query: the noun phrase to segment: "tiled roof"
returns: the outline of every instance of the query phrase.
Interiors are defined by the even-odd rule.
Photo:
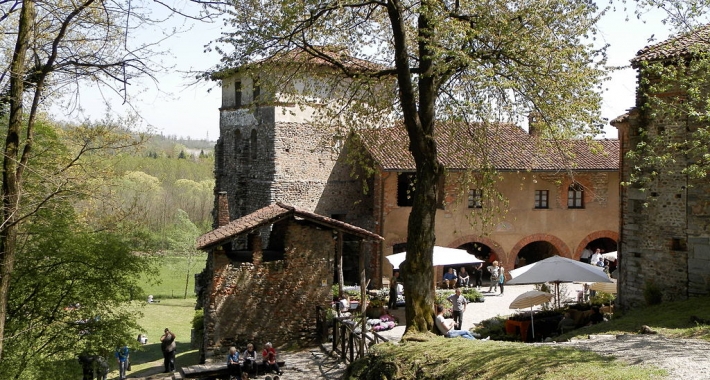
[[[640,62],[645,61],[656,61],[680,57],[689,56],[700,51],[706,52],[710,51],[710,23],[693,31],[667,40],[657,44],[645,47],[638,52],[635,58],[630,61],[635,65]]]
[[[297,47],[287,51],[278,52],[270,57],[256,61],[244,66],[248,67],[266,64],[292,64],[318,66],[335,68],[339,67],[334,62],[341,64],[346,69],[356,72],[369,72],[387,69],[385,66],[366,60],[352,56],[347,49],[334,47],[311,46],[308,52],[301,47]],[[221,70],[210,75],[212,80],[220,80],[238,73],[242,67]]]
[[[281,203],[276,203],[258,210],[241,218],[234,220],[227,224],[204,234],[197,239],[196,249],[205,249],[211,246],[223,243],[232,239],[236,236],[250,231],[262,226],[274,223],[289,217],[298,217],[338,230],[363,238],[368,238],[380,240],[384,240],[381,236],[356,226],[340,221]]]
[[[619,140],[595,140],[595,144],[591,144],[586,140],[569,140],[554,142],[533,137],[515,124],[490,124],[484,129],[479,123],[466,126],[440,128],[441,132],[437,133],[437,147],[440,161],[448,170],[460,170],[489,166],[501,171],[508,170],[558,171],[567,169],[582,170],[619,170]],[[408,149],[409,140],[404,128],[399,126],[359,132],[361,140],[376,162],[386,171],[415,171],[414,159]]]

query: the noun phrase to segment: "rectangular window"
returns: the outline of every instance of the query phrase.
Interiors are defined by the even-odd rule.
[[[569,186],[568,191],[568,208],[573,208],[580,209],[584,208],[583,200],[584,194],[583,187],[578,183],[574,183]]]
[[[549,197],[549,191],[547,190],[535,190],[535,208],[538,209],[548,209],[549,207],[548,201]]]
[[[482,208],[482,199],[483,193],[482,189],[471,189],[469,190],[468,199],[468,208]]]
[[[414,193],[416,189],[416,174],[412,173],[398,173],[397,198],[397,205],[403,207],[410,207],[413,205]]]
[[[242,95],[241,82],[239,81],[235,81],[235,107],[237,107],[237,108],[242,106]]]

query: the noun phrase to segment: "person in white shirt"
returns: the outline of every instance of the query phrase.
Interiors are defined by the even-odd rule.
[[[598,247],[592,255],[590,260],[590,264],[596,266],[600,260],[603,260],[601,255],[601,251]]]

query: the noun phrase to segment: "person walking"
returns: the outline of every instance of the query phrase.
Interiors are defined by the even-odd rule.
[[[475,284],[477,289],[480,290],[480,289],[482,285],[482,280],[483,272],[482,263],[479,263],[474,266],[474,272]]]
[[[125,344],[121,347],[117,347],[115,352],[115,356],[118,364],[119,376],[119,380],[124,380],[126,377],[126,372],[128,367],[129,359],[129,349]]]
[[[164,333],[160,338],[161,344],[161,348],[163,353],[164,359],[164,372],[166,373],[175,371],[175,365],[176,335],[167,328],[165,328]]]
[[[467,301],[465,297],[461,293],[461,288],[456,288],[454,293],[446,299],[452,304],[452,315],[455,325],[455,329],[461,329],[462,325],[463,315],[466,309]]]
[[[505,269],[501,266],[500,268],[499,266],[499,271],[498,284],[500,288],[500,291],[499,296],[503,296],[504,291],[505,275]]]
[[[488,272],[489,270],[490,276],[490,284],[488,292],[493,292],[497,291],[500,277],[499,264],[497,260],[492,262],[490,266],[487,267]]]

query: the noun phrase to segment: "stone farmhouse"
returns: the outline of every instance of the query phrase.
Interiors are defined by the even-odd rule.
[[[197,279],[200,289],[198,302],[204,310],[204,331],[201,341],[201,351],[206,361],[214,357],[223,357],[231,345],[242,348],[252,341],[259,348],[269,341],[281,346],[310,344],[315,340],[317,333],[316,307],[329,308],[332,300],[331,287],[334,267],[341,254],[343,236],[347,234],[351,240],[355,239],[363,248],[383,238],[366,230],[281,203],[269,205],[230,222],[226,193],[219,193],[219,227],[201,236],[197,242],[197,248],[208,251],[207,266]]]
[[[706,178],[698,179],[685,173],[684,169],[697,162],[699,158],[686,153],[683,148],[666,150],[672,164],[664,168],[651,168],[646,174],[655,171],[655,177],[647,176],[649,182],[645,184],[634,183],[621,189],[619,262],[620,267],[619,300],[621,307],[628,308],[647,303],[643,293],[659,293],[663,301],[678,300],[710,293],[710,186]],[[695,134],[708,127],[707,122],[700,122],[685,114],[665,114],[655,106],[650,106],[650,100],[659,100],[668,104],[684,99],[685,95],[677,84],[650,72],[648,64],[660,63],[667,68],[676,69],[687,79],[688,65],[702,52],[707,53],[710,46],[710,25],[693,32],[641,49],[631,63],[638,71],[638,84],[636,106],[627,113],[613,120],[611,124],[618,128],[621,145],[621,181],[629,181],[638,163],[626,155],[635,151],[640,143],[648,143],[656,139],[678,143],[680,147],[695,139]],[[643,83],[670,84],[669,90],[647,94]]]
[[[218,74],[213,78],[221,81],[220,134],[215,151],[216,192],[226,192],[231,220],[238,219],[278,201],[373,232],[385,239],[361,251],[356,238],[344,237],[343,270],[347,284],[358,282],[358,256],[364,254],[370,286],[380,286],[382,278],[391,276],[392,268],[385,257],[403,250],[407,239],[406,226],[411,207],[407,193],[415,190],[414,163],[408,152],[404,130],[394,125],[359,130],[345,135],[334,127],[317,124],[313,116],[330,101],[325,91],[319,99],[305,98],[297,102],[285,95],[302,89],[303,83],[284,83],[266,97],[259,83],[279,71],[272,68],[260,71],[235,69]],[[515,125],[502,124],[491,126],[475,141],[469,130],[451,125],[440,129],[452,132],[438,137],[441,157],[449,172],[441,196],[441,206],[437,213],[437,245],[466,249],[485,260],[499,259],[508,269],[553,255],[578,258],[587,244],[611,252],[617,249],[619,214],[619,148],[617,139],[596,141],[593,150],[583,139],[560,142],[568,153],[562,154],[536,133],[533,122],[529,132]],[[467,174],[476,173],[476,165],[484,163],[497,170],[498,179],[491,192],[470,181],[462,188],[458,185]],[[317,83],[329,75],[337,75],[337,70],[316,59],[300,60],[301,72],[314,73],[308,81]],[[472,223],[471,215],[483,214],[497,204],[492,195],[495,191],[507,199],[506,213],[494,223]],[[369,162],[368,170],[353,164],[348,155],[358,151],[363,161]],[[367,66],[354,58],[351,64]],[[268,240],[268,233],[261,233],[260,238]],[[332,273],[329,284],[336,281]],[[468,163],[463,157],[474,157]]]

